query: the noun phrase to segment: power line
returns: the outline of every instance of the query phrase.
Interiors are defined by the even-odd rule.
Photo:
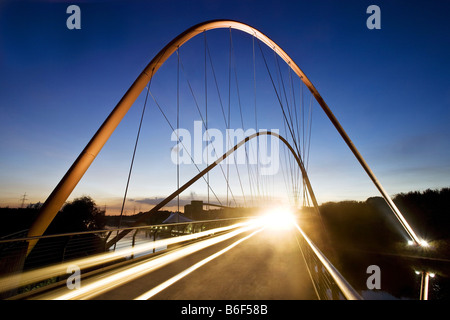
[[[25,207],[24,206],[25,200],[29,200],[26,198],[26,192],[25,192],[21,199],[21,208]]]

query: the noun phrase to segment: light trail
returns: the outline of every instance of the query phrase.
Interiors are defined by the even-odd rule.
[[[0,278],[0,292],[7,291],[19,287],[45,280],[46,279],[63,275],[67,275],[68,268],[75,265],[82,270],[88,268],[94,267],[101,264],[108,263],[132,255],[137,255],[154,249],[159,247],[171,245],[186,241],[192,240],[213,234],[231,230],[237,228],[246,226],[252,223],[250,220],[245,222],[237,223],[230,226],[222,227],[187,235],[153,241],[148,243],[136,245],[135,247],[126,248],[110,252],[100,254],[85,258],[70,261],[59,264],[25,272],[20,274],[11,275]]]
[[[134,299],[135,300],[147,300],[165,289],[181,279],[199,268],[209,262],[223,254],[231,249],[264,229],[265,228],[261,228],[255,231],[249,235],[240,239],[227,247],[204,259],[185,270],[173,277],[150,290]]]
[[[245,232],[256,228],[255,224],[241,227],[234,231],[195,243],[167,253],[153,259],[139,263],[135,266],[122,268],[120,271],[112,272],[106,276],[98,276],[87,284],[83,284],[81,288],[62,294],[52,294],[43,298],[46,299],[64,300],[75,299],[90,299],[113,288],[140,277],[163,266],[175,261],[181,258],[210,246],[226,240]]]
[[[90,299],[129,282],[196,252],[234,237],[246,232],[250,233],[223,249],[207,257],[191,266],[136,298],[134,300],[144,300],[149,299],[206,264],[222,255],[244,241],[261,231],[265,229],[286,231],[290,225],[295,227],[318,258],[334,279],[347,299],[359,299],[353,289],[312,242],[299,226],[291,212],[285,208],[276,208],[273,210],[269,210],[259,218],[252,219],[245,222],[201,232],[194,234],[156,241],[148,244],[143,244],[135,247],[75,261],[68,262],[61,265],[34,271],[39,273],[39,277],[43,277],[45,270],[54,272],[65,273],[68,266],[73,266],[77,262],[85,268],[90,266],[141,252],[164,245],[174,244],[184,241],[191,240],[215,233],[226,232],[222,234],[196,242],[142,261],[105,273],[100,274],[84,280],[80,288],[71,290],[65,287],[36,297],[35,299],[44,300],[52,299],[59,300],[68,300],[72,299],[79,300]],[[277,220],[283,220],[283,222],[273,223]],[[44,278],[50,278],[48,272]],[[37,278],[30,277],[28,280]]]

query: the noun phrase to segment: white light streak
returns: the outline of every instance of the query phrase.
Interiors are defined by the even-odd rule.
[[[204,259],[185,270],[154,288],[141,295],[133,300],[147,300],[162,291],[176,282],[194,271],[207,263],[223,254],[231,249],[240,243],[248,239],[265,228],[262,228],[235,242],[229,246]]]
[[[89,299],[120,285],[135,279],[183,257],[210,246],[231,238],[237,235],[255,228],[254,224],[249,226],[246,226],[219,236],[201,241],[178,249],[149,260],[140,263],[132,267],[127,267],[120,271],[112,273],[108,276],[99,277],[87,284],[82,284],[81,288],[64,294],[51,296],[50,299],[60,300],[79,299]]]
[[[89,257],[42,268],[0,278],[0,291],[3,292],[22,286],[41,281],[47,279],[67,274],[67,268],[72,265],[77,265],[81,270],[117,260],[129,256],[147,252],[156,248],[172,245],[177,243],[196,239],[201,237],[208,236],[212,234],[222,232],[241,227],[251,224],[251,220],[229,226],[212,229],[192,234],[153,241],[141,244],[131,247],[95,255]]]

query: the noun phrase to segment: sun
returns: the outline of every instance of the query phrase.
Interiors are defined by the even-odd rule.
[[[263,214],[261,218],[258,219],[261,224],[266,227],[271,229],[280,230],[284,230],[289,229],[293,227],[295,223],[295,218],[293,213],[291,209],[286,207],[276,207],[268,210]]]

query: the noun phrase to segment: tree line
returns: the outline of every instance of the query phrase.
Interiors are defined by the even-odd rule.
[[[406,233],[384,199],[380,197],[371,197],[364,201],[352,201],[330,202],[325,203],[320,206],[320,212],[327,232],[335,245],[358,247],[363,247],[367,249],[394,249],[396,244],[405,242],[408,237]],[[421,238],[437,242],[441,241],[450,242],[450,187],[437,190],[428,189],[424,191],[415,191],[397,194],[392,199],[411,226]]]
[[[65,204],[55,217],[45,232],[47,234],[53,234],[99,230],[104,228],[106,223],[105,211],[100,209],[92,198],[88,196],[84,196],[65,203]],[[0,208],[0,237],[8,235],[29,229],[36,218],[43,203],[39,202],[34,204],[30,204],[25,208]]]
[[[381,245],[395,241],[404,240],[405,236],[399,223],[383,198],[379,197],[371,197],[364,201],[352,201],[326,202],[320,206],[320,212],[325,226],[330,235],[340,239],[344,243],[360,243],[360,239],[366,243],[377,243]],[[450,239],[450,188],[444,188],[437,190],[415,191],[397,194],[392,199],[413,228],[423,237],[435,240],[441,240]],[[46,231],[47,234],[88,231],[103,229],[107,223],[114,221],[105,216],[105,211],[98,207],[93,199],[87,195],[66,203],[56,216]],[[37,216],[42,203],[31,204],[24,208],[0,208],[0,237],[16,232],[28,229]],[[164,211],[147,218],[145,222],[151,224],[160,223],[169,216],[170,212]],[[140,213],[135,216],[144,214]]]

